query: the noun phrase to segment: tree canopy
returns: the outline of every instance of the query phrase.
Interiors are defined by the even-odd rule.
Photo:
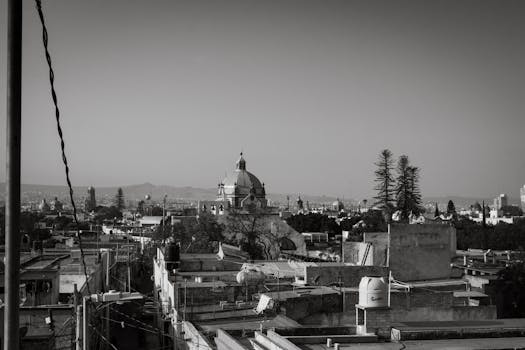
[[[456,213],[456,209],[454,204],[452,200],[449,200],[447,206],[447,214],[451,215],[455,215]]]
[[[394,198],[394,194],[393,190],[394,186],[394,179],[393,174],[394,162],[392,152],[387,149],[383,149],[379,155],[378,160],[375,164],[377,168],[374,173],[376,185],[374,189],[376,190],[377,194],[374,198],[375,200],[375,204],[381,208],[387,208],[392,205]]]
[[[318,213],[310,213],[306,214],[300,214],[294,215],[285,220],[287,223],[298,232],[325,232],[332,236],[336,235],[341,234],[341,228],[336,222],[334,218],[331,218],[326,215]]]
[[[458,249],[478,248],[479,249],[510,250],[523,250],[525,247],[525,219],[518,220],[513,224],[499,223],[494,226],[484,226],[467,219],[459,219],[454,223],[457,233],[457,245]]]

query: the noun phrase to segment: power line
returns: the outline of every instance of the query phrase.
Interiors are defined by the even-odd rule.
[[[55,116],[58,134],[60,139],[60,143],[63,165],[64,163],[66,180],[69,190],[70,201],[73,209],[73,214],[77,232],[77,237],[79,241],[79,245],[84,273],[86,280],[86,285],[88,294],[91,294],[89,285],[89,281],[83,248],[82,247],[82,240],[79,227],[80,227],[78,219],[76,205],[73,196],[73,188],[71,182],[69,173],[70,171],[65,151],[65,143],[60,121],[60,111],[58,105],[58,101],[54,85],[54,80],[55,78],[51,58],[48,47],[48,33],[43,13],[41,0],[35,0],[36,6],[42,27],[42,37],[46,59],[49,71],[49,78],[51,93],[55,110]]]
[[[103,340],[110,346],[115,350],[118,350],[118,348],[113,344],[105,337],[99,332],[97,328],[90,324],[89,325],[101,338]],[[84,336],[86,336],[85,334]]]
[[[159,334],[163,336],[187,342],[189,340],[182,337],[180,337],[173,335],[167,334],[163,332],[160,329],[156,328],[154,328],[158,330],[157,331],[146,329],[126,322],[104,317],[99,317],[102,319],[115,323],[129,327],[141,330],[155,334]],[[213,348],[205,344],[198,344],[198,348],[202,347],[204,348],[213,349]],[[157,349],[162,349],[166,347],[162,347],[160,348],[154,348]]]

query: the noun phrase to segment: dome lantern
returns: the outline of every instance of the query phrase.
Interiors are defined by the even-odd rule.
[[[246,162],[244,158],[243,157],[243,152],[241,152],[240,155],[240,157],[236,164],[237,171],[238,170],[246,170]]]

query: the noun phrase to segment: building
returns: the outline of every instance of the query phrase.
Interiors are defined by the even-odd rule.
[[[498,211],[502,209],[502,207],[504,207],[508,205],[508,199],[506,194],[500,194],[499,196],[494,199],[494,209],[498,210]]]
[[[332,210],[338,212],[344,211],[344,206],[343,202],[340,201],[338,197],[332,204]]]
[[[525,185],[522,185],[524,186],[520,188],[520,197],[521,207],[525,212]]]
[[[85,201],[85,211],[87,212],[91,212],[95,210],[96,206],[95,188],[91,186],[89,188],[88,186],[87,193],[88,195]]]
[[[230,207],[238,209],[253,206],[261,208],[265,208],[267,205],[266,193],[264,184],[253,174],[246,170],[246,162],[241,151],[239,160],[236,163],[236,168],[234,173],[224,179],[218,186],[217,201],[221,201],[228,202]]]
[[[46,213],[50,211],[51,209],[45,198],[43,199],[42,199],[38,206],[39,211],[43,213]]]
[[[63,204],[61,201],[60,202],[56,196],[53,201],[50,204],[51,210],[57,212],[61,212],[63,209]]]

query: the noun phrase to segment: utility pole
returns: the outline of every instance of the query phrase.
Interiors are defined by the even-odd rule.
[[[165,212],[166,204],[167,194],[165,194],[163,198],[163,202],[162,227],[162,237],[163,243],[164,245],[165,237]]]
[[[74,288],[73,299],[75,315],[76,315],[76,329],[75,333],[76,333],[75,341],[76,345],[75,349],[77,350],[81,350],[81,326],[82,322],[81,320],[82,316],[81,307],[78,302],[78,291],[77,284],[72,285]]]
[[[20,280],[20,184],[21,162],[21,95],[22,61],[22,0],[8,0],[7,61],[7,127],[6,144],[7,148],[6,163],[6,209],[5,216],[6,238],[5,275],[4,338],[3,349],[18,350],[20,346],[19,332]]]
[[[108,292],[110,289],[110,278],[111,250],[107,249],[109,250],[106,250],[106,277],[105,281],[106,285],[105,290]],[[105,311],[106,319],[105,321],[106,339],[110,340],[110,308],[111,307],[107,306]],[[106,348],[108,348],[108,344],[106,344]]]
[[[128,284],[128,292],[132,293],[131,292],[131,269],[130,252],[130,245],[128,245],[128,261],[127,266]],[[129,244],[129,240],[128,238],[128,242]]]
[[[89,323],[89,319],[88,314],[89,314],[88,305],[87,303],[89,298],[90,297],[84,296],[83,299],[82,307],[83,311],[82,334],[82,350],[90,350],[89,345],[90,336],[90,332],[88,330]]]

